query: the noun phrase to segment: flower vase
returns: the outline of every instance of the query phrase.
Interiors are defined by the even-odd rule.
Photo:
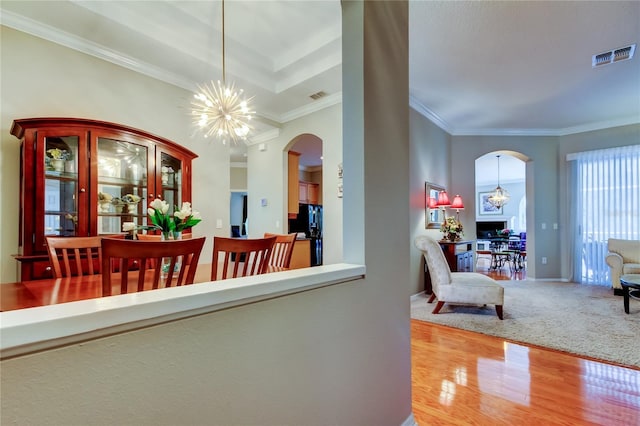
[[[65,161],[61,159],[53,159],[51,160],[51,164],[52,166],[54,171],[61,172],[65,171],[64,170]]]
[[[458,239],[458,235],[455,233],[450,233],[447,235],[447,239],[452,242],[454,242]]]
[[[162,232],[161,237],[161,241],[181,240],[182,236],[181,232]],[[168,276],[169,270],[171,263],[171,258],[163,258],[162,261],[161,272],[161,276],[166,279]],[[174,268],[174,278],[177,278],[177,274],[179,273],[181,265],[181,259],[177,259]]]
[[[136,214],[137,212],[137,204],[139,203],[128,203],[126,204],[127,208],[127,212],[130,214]]]

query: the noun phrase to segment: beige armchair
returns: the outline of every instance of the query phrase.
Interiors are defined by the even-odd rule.
[[[474,272],[451,272],[442,250],[436,239],[429,236],[423,235],[416,238],[414,242],[416,247],[421,250],[427,263],[431,279],[433,292],[428,302],[433,302],[437,297],[438,301],[433,311],[434,315],[438,313],[445,303],[458,304],[475,304],[479,305],[494,304],[498,318],[503,319],[504,288],[490,277]]]
[[[615,292],[620,293],[616,290],[622,291],[622,287],[620,283],[620,276],[626,274],[640,274],[640,240],[608,239],[608,252],[605,258],[606,263],[610,268],[612,286]]]

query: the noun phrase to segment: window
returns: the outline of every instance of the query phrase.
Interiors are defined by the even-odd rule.
[[[574,226],[573,257],[574,280],[582,283],[605,285],[610,284],[609,269],[604,260],[607,252],[607,242],[609,238],[629,239],[636,240],[640,239],[640,145],[570,154],[566,159],[570,161],[572,197],[571,215]]]

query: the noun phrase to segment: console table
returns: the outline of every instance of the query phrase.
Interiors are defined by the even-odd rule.
[[[474,272],[474,263],[473,248],[475,241],[457,241],[453,242],[447,241],[440,241],[439,243],[442,249],[448,264],[452,272]],[[425,294],[432,294],[432,286],[430,276],[426,262],[424,263],[424,272]]]

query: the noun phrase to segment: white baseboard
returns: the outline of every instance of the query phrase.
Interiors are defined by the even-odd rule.
[[[422,298],[426,297],[425,292],[426,291],[421,291],[421,292],[410,296],[410,301],[413,301]]]
[[[399,426],[418,426],[418,425],[415,420],[413,413],[409,414],[411,415]]]

